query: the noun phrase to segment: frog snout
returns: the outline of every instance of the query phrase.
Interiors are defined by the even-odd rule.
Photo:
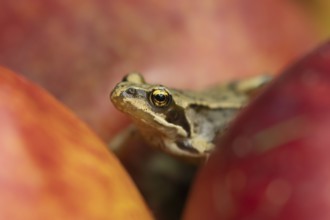
[[[119,102],[120,102],[122,96],[123,90],[118,84],[111,92],[110,95],[110,99],[115,105]]]

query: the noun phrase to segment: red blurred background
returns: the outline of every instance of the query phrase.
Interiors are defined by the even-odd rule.
[[[140,71],[151,81],[182,88],[201,88],[218,81],[249,75],[265,73],[277,73],[291,62],[318,44],[329,35],[329,4],[327,0],[309,1],[298,0],[294,1],[260,0],[246,1],[242,0],[166,1],[141,0],[137,1],[126,0],[122,1],[82,0],[78,2],[47,0],[10,1],[6,0],[0,2],[0,64],[24,75],[41,85],[66,104],[94,129],[107,142],[128,121],[114,109],[109,102],[108,95],[114,85],[125,74],[132,71]]]

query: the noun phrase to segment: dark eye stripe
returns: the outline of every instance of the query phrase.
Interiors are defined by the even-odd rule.
[[[191,135],[191,128],[188,121],[186,117],[183,109],[179,107],[175,107],[166,113],[166,117],[165,120],[170,123],[180,126],[187,132],[188,137],[192,136]]]

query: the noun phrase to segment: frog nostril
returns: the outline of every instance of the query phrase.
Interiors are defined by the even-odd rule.
[[[136,89],[132,88],[128,88],[126,91],[127,94],[131,95],[135,95],[136,93]]]

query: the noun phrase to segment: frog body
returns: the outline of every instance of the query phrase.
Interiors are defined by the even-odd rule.
[[[110,97],[112,102],[117,109],[130,116],[139,131],[149,145],[156,148],[178,157],[194,160],[205,160],[214,149],[214,140],[225,132],[228,126],[242,108],[250,101],[252,93],[262,87],[270,81],[272,77],[266,76],[259,76],[239,81],[235,81],[201,91],[187,91],[169,88],[161,85],[146,83],[142,75],[135,73],[131,73],[118,83],[111,93]]]

